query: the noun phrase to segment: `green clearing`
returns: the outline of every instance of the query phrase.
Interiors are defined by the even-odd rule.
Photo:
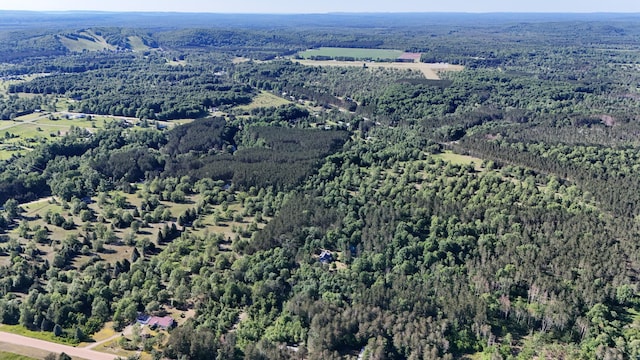
[[[52,133],[56,133],[60,130],[61,132],[69,129],[66,126],[64,129],[51,126],[35,124],[36,123],[24,123],[4,130],[13,136],[21,138],[25,140],[34,139],[38,138],[45,137]]]
[[[59,41],[70,51],[74,52],[91,51],[113,50],[116,48],[112,45],[108,44],[104,38],[95,34],[90,31],[84,31],[79,34],[90,37],[93,41],[83,38],[73,39],[62,36],[59,37]]]
[[[165,123],[170,124],[181,125],[190,123],[194,121],[196,119],[179,119],[175,120],[171,120]]]
[[[36,358],[34,358],[17,354],[8,352],[0,351],[0,360],[36,360]]]
[[[404,51],[388,49],[371,49],[349,48],[322,47],[317,49],[310,49],[299,53],[298,55],[305,59],[309,59],[313,57],[347,58],[353,58],[357,60],[371,59],[372,60],[392,60],[397,58],[404,53]]]
[[[46,113],[34,113],[17,118],[16,121],[4,121],[0,122],[0,159],[8,159],[14,154],[21,154],[27,151],[37,143],[50,141],[58,136],[66,134],[73,126],[87,129],[91,131],[94,129],[104,128],[107,123],[119,119],[118,117],[102,116],[93,116],[90,118],[81,118],[77,119],[69,118],[63,113],[54,113],[49,115]]]
[[[150,49],[151,48],[146,45],[145,45],[141,38],[137,36],[129,36],[127,39],[132,51],[145,51]]]
[[[40,125],[50,126],[63,127],[67,130],[72,126],[80,127],[85,128],[94,128],[92,127],[100,128],[104,127],[106,123],[114,120],[114,118],[107,117],[103,116],[94,116],[90,119],[85,118],[81,119],[67,119],[63,117],[58,119],[54,119],[44,118],[37,120],[36,123]]]
[[[187,61],[185,60],[171,60],[167,59],[167,64],[173,66],[183,66],[187,65]]]
[[[482,159],[466,155],[456,154],[450,151],[446,151],[439,154],[433,155],[434,158],[449,162],[456,165],[467,165],[474,164],[476,167],[476,169],[481,165],[483,161]]]
[[[266,91],[261,91],[252,101],[250,104],[236,107],[239,111],[249,111],[256,108],[277,107],[283,105],[289,104],[291,102]]]
[[[0,122],[0,130],[3,130],[19,125],[23,123],[19,121],[7,120],[3,120],[1,121]]]

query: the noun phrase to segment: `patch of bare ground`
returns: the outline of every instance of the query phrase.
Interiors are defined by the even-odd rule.
[[[616,123],[615,118],[609,115],[601,115],[600,118],[604,125],[608,126],[609,127],[614,126]]]

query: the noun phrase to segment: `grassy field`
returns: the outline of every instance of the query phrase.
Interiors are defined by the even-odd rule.
[[[482,164],[483,160],[479,158],[474,157],[465,155],[456,154],[450,151],[446,151],[440,154],[433,155],[434,158],[438,158],[445,161],[452,163],[456,165],[469,165],[474,164],[477,168]]]
[[[187,61],[185,60],[171,60],[167,59],[167,64],[173,66],[183,66],[187,65]]]
[[[90,31],[84,31],[79,34],[90,37],[95,41],[93,41],[83,38],[79,38],[76,40],[72,39],[62,36],[59,37],[60,41],[69,51],[76,52],[81,52],[85,50],[90,51],[113,50],[116,48],[112,45],[108,44],[105,39],[101,36],[97,35]]]
[[[388,68],[408,70],[414,70],[422,72],[427,79],[436,80],[440,80],[439,72],[450,71],[460,71],[464,69],[464,67],[459,65],[454,65],[443,63],[415,63],[393,62],[384,62],[380,63],[356,61],[339,61],[329,60],[325,61],[319,60],[296,60],[299,64],[310,66],[327,66],[350,67],[362,67],[366,66],[368,68]]]
[[[69,131],[72,126],[88,129],[90,131],[95,131],[94,129],[104,128],[107,123],[119,119],[118,117],[102,116],[94,116],[90,119],[86,118],[76,119],[69,118],[63,113],[51,113],[52,119],[49,118],[49,113],[34,113],[16,118],[15,121],[0,121],[0,159],[7,159],[14,155],[25,153],[40,143],[50,141],[56,137],[64,135]]]
[[[239,106],[235,109],[242,111],[249,111],[256,108],[267,107],[276,107],[288,104],[292,102],[265,91],[263,91],[255,97],[251,103],[247,105]]]
[[[0,360],[37,360],[37,358],[35,358],[18,354],[2,351],[0,351]]]
[[[131,50],[136,51],[145,51],[150,49],[151,48],[146,45],[145,45],[141,38],[137,36],[129,36],[127,39],[130,46],[131,46]]]
[[[313,57],[319,56],[335,58],[338,57],[348,57],[363,60],[363,59],[380,60],[389,60],[396,59],[405,52],[404,51],[385,49],[370,49],[348,48],[322,47],[317,49],[312,49],[301,52],[298,55],[305,59],[309,59]]]

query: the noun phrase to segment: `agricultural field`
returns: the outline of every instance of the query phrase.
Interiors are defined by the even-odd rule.
[[[316,49],[311,49],[298,53],[299,56],[305,59],[310,59],[318,57],[335,58],[352,58],[356,60],[391,60],[396,59],[402,55],[404,51],[389,49],[371,49],[349,48],[327,47],[323,47]]]
[[[434,80],[440,80],[440,79],[439,72],[456,71],[462,71],[465,66],[442,63],[426,63],[404,62],[373,62],[351,61],[321,60],[294,60],[303,65],[313,66],[353,67],[384,68],[420,71],[427,79]]]

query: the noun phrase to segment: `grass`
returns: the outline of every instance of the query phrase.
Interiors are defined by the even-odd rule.
[[[35,358],[8,352],[0,351],[0,360],[38,360]]]
[[[439,63],[435,64],[425,63],[418,63],[392,62],[364,63],[361,61],[340,61],[304,60],[295,60],[300,64],[308,66],[327,66],[350,67],[363,67],[364,64],[368,68],[389,68],[403,70],[413,70],[422,72],[426,79],[435,80],[441,80],[437,72],[450,71],[460,71],[464,69],[464,66]]]
[[[113,121],[113,119],[107,117],[101,116],[96,116],[91,118],[93,120],[83,119],[70,119],[62,118],[55,120],[51,120],[47,118],[43,118],[36,121],[35,123],[42,125],[47,125],[61,127],[65,127],[67,131],[71,126],[86,128],[91,128],[95,124],[95,128],[103,128],[108,121]]]
[[[170,120],[169,122],[166,123],[173,124],[177,124],[181,125],[190,123],[194,121],[194,119],[178,119],[174,120]]]
[[[370,59],[375,60],[392,60],[397,58],[404,53],[403,51],[386,49],[371,49],[349,48],[321,47],[322,48],[306,50],[298,54],[298,55],[306,59],[316,56],[321,56],[334,58],[339,57],[349,57],[358,60]]]
[[[79,344],[78,347],[85,347],[97,342],[103,341],[108,339],[117,334],[116,333],[116,332],[113,328],[113,322],[109,322],[105,323],[102,329],[91,336],[93,340],[93,342],[84,342]]]
[[[129,36],[128,38],[128,42],[130,46],[133,51],[145,51],[150,49],[151,48],[146,45],[145,45],[141,38],[137,36]]]
[[[118,120],[120,117],[102,116],[92,116],[91,120],[86,118],[78,119],[67,119],[65,114],[57,112],[49,115],[48,113],[35,113],[19,117],[14,121],[0,121],[0,159],[8,159],[14,154],[21,154],[34,147],[37,143],[50,141],[57,136],[66,134],[72,126],[88,129],[90,131],[94,129],[104,128],[108,122]],[[6,133],[13,137],[3,139]],[[48,119],[50,115],[56,119]]]
[[[243,111],[249,111],[253,109],[259,108],[270,107],[276,107],[288,104],[292,102],[265,91],[262,91],[254,98],[250,104],[246,105],[238,106],[237,109]]]
[[[173,66],[183,66],[187,65],[187,61],[185,60],[171,60],[167,59],[167,64]]]
[[[138,352],[134,351],[130,351],[122,349],[118,344],[118,338],[107,342],[96,346],[93,350],[109,354],[113,354],[116,356],[124,357],[124,358],[138,354]],[[145,352],[140,352],[139,354],[141,360],[151,360],[151,355]]]
[[[76,40],[72,39],[62,36],[59,38],[61,43],[69,50],[73,52],[81,52],[85,50],[92,51],[110,50],[114,50],[116,48],[114,46],[107,43],[105,39],[101,36],[99,36],[90,31],[84,31],[79,34],[91,37],[94,41],[89,40],[84,38],[79,38]]]
[[[477,170],[482,168],[479,168],[483,161],[482,159],[470,156],[464,155],[456,154],[450,151],[445,151],[444,153],[433,155],[434,158],[438,158],[444,161],[446,161],[456,165],[469,165],[474,164]]]
[[[53,332],[49,332],[33,331],[26,328],[20,325],[8,325],[2,324],[0,326],[0,330],[5,332],[28,337],[56,343],[61,344],[74,346],[78,343],[68,338],[58,337],[54,336]]]
[[[0,130],[4,130],[10,128],[14,126],[17,126],[21,124],[21,122],[17,121],[7,120],[3,120],[1,121],[0,122]]]

